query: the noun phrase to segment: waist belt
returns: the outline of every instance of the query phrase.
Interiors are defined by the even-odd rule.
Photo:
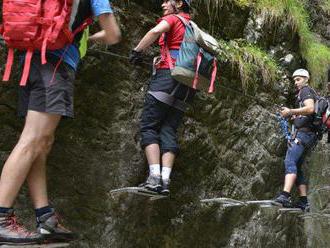
[[[175,93],[176,93],[180,86],[180,83],[178,83],[172,91],[171,94],[165,93],[167,92],[157,91],[148,91],[148,93],[154,97],[159,101],[175,108],[181,111],[186,112],[188,108],[189,105],[186,102],[187,98],[188,100],[189,92],[189,88],[187,88],[186,94],[184,99],[182,100],[179,99],[175,97]]]
[[[181,111],[186,112],[188,107],[188,104],[185,102],[176,98],[172,95],[165,92],[157,91],[148,91],[148,93],[154,97],[159,101],[175,108]]]

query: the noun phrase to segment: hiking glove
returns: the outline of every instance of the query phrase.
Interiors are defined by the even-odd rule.
[[[132,50],[129,56],[129,62],[134,65],[137,65],[142,63],[143,61],[143,53],[141,52],[135,51],[137,50]]]

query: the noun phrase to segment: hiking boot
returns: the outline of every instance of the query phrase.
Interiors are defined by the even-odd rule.
[[[307,202],[300,200],[299,200],[293,204],[294,209],[295,208],[299,208],[304,212],[310,212],[310,205],[308,201]]]
[[[8,211],[10,212],[4,213],[0,213],[0,244],[26,245],[33,244],[38,244],[43,242],[43,238],[40,234],[36,233],[29,232],[25,227],[18,223],[15,215],[13,210]]]
[[[145,189],[159,193],[161,189],[161,177],[159,176],[149,175],[145,183],[140,184],[139,187],[144,187]]]
[[[47,213],[37,218],[37,230],[44,238],[46,243],[51,242],[69,242],[74,240],[77,239],[76,235],[72,232],[64,227],[59,223],[59,218],[57,214],[55,212],[53,208],[51,212]]]
[[[170,194],[169,186],[170,184],[170,179],[166,180],[162,180],[162,187],[160,193],[167,196]]]
[[[288,197],[282,194],[280,194],[274,199],[275,203],[276,203],[283,207],[288,208],[292,208],[292,204],[291,197]]]

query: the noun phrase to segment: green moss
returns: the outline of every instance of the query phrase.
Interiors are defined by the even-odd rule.
[[[306,8],[306,4],[305,0],[281,0],[277,1],[269,0],[257,0],[255,7],[267,16],[270,21],[276,19],[282,21],[287,21],[292,28],[293,33],[297,33],[300,38],[299,44],[302,57],[307,61],[307,66],[312,75],[312,85],[317,86],[325,81],[326,73],[327,70],[330,65],[330,49],[317,40],[316,35],[311,31],[309,23],[311,22]],[[330,0],[325,0],[322,5],[325,6],[330,7]]]
[[[283,0],[276,1],[270,0],[257,0],[254,7],[258,10],[264,12],[264,14],[272,19],[281,17],[284,13],[284,9],[285,11]]]
[[[253,2],[253,0],[232,0],[234,1],[228,0],[195,0],[194,3],[195,4],[200,6],[201,5],[205,7],[206,6],[210,9],[222,7],[222,5],[226,2],[237,5],[238,6],[242,7],[246,7],[250,6]]]
[[[221,8],[222,8],[225,3],[226,3],[238,6],[242,8],[249,7],[253,2],[253,0],[195,0],[194,2],[194,6],[198,8],[208,9],[207,10],[208,15],[209,13],[209,18],[214,20],[215,19],[219,16]]]
[[[248,88],[256,86],[256,83],[260,82],[260,77],[261,75],[262,82],[266,84],[274,83],[277,79],[277,73],[279,70],[277,63],[267,53],[256,46],[242,41],[229,41],[231,42],[220,41],[223,53],[218,57],[227,59],[233,67],[233,71],[236,71],[239,76],[244,90],[247,90]]]
[[[315,42],[311,42],[305,52],[305,57],[307,57],[308,58],[307,63],[309,69],[312,73],[312,81],[315,87],[316,86],[322,87],[323,83],[326,82],[327,78],[327,70],[329,69],[330,63],[330,49],[326,46],[316,41]]]
[[[323,0],[321,3],[321,8],[326,12],[329,14],[330,14],[330,0]]]
[[[270,25],[276,25],[280,22],[284,22],[288,23],[292,30],[292,33],[287,35],[299,35],[299,46],[302,57],[306,60],[308,69],[312,76],[311,84],[315,86],[320,86],[325,80],[326,72],[330,65],[330,48],[324,45],[318,40],[316,35],[311,31],[310,24],[310,18],[307,9],[307,0],[237,0],[233,1],[221,0],[196,0],[195,4],[205,7],[206,5],[210,18],[214,21],[209,23],[216,23],[216,19],[224,3],[230,3],[243,8],[248,7],[260,13],[266,17]],[[243,85],[247,85],[250,80],[249,78],[250,72],[242,72],[243,68],[247,70],[254,70],[250,66],[246,65],[242,58],[236,58],[232,57],[233,61],[236,61],[235,64],[239,65],[241,78],[244,79]],[[252,58],[251,56],[247,56],[248,60],[253,60],[258,57],[262,56],[258,50],[253,50],[252,47],[258,49],[255,47],[251,46],[249,47],[245,47],[245,50],[240,49],[241,52],[248,54],[255,53],[256,55]],[[323,10],[330,12],[330,0],[324,0],[320,3]],[[268,73],[263,73],[266,80],[269,81]]]

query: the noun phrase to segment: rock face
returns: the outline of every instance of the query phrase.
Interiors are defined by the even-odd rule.
[[[290,84],[284,80],[275,85],[267,85],[263,82],[257,83],[253,89],[244,92],[232,66],[225,63],[221,63],[221,84],[213,96],[199,95],[186,116],[180,135],[181,153],[177,160],[172,178],[172,196],[168,199],[151,202],[142,197],[125,195],[114,198],[108,192],[114,188],[136,185],[145,179],[147,166],[139,145],[138,122],[150,73],[149,66],[132,67],[126,59],[102,54],[96,50],[105,50],[103,46],[90,50],[81,66],[75,84],[75,120],[63,120],[57,132],[56,141],[48,161],[49,194],[53,204],[63,216],[66,225],[81,235],[81,239],[69,247],[126,247],[303,247],[330,247],[329,224],[330,199],[329,194],[330,177],[328,145],[322,142],[308,161],[312,209],[314,216],[304,219],[294,215],[281,215],[274,209],[263,209],[251,207],[231,208],[222,208],[218,205],[202,205],[200,199],[223,196],[238,199],[270,199],[280,190],[284,174],[283,163],[286,145],[275,117],[275,105],[292,103],[292,96],[285,93]],[[282,31],[276,31],[280,37],[276,41],[268,31],[263,33],[263,19],[245,9],[225,3],[222,8],[225,18],[217,20],[221,31],[214,28],[215,33],[230,39],[243,38],[261,46],[281,64],[281,73],[292,67],[291,63],[300,65],[304,64],[295,45],[296,37],[281,37]],[[130,50],[153,24],[158,14],[154,4],[141,0],[125,2],[114,1],[124,36],[123,43],[110,48],[111,52],[126,56]],[[18,139],[24,122],[15,115],[17,81],[19,76],[15,74],[11,84],[0,86],[0,161],[4,162]],[[32,210],[26,187],[18,197],[16,205],[18,214],[33,227]],[[196,20],[207,28],[206,5],[201,2]],[[1,66],[5,60],[5,51],[1,46],[0,51]],[[324,34],[324,22],[317,30]],[[151,49],[150,56],[156,52]]]

